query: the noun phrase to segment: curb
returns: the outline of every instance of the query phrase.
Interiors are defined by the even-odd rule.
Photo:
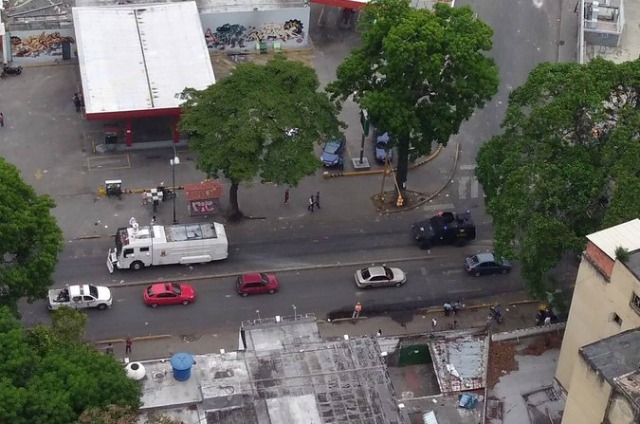
[[[384,260],[351,262],[347,263],[337,263],[297,267],[283,268],[267,270],[263,269],[256,271],[251,270],[247,271],[230,272],[221,274],[186,277],[181,277],[179,281],[196,281],[200,280],[236,277],[240,274],[247,273],[256,273],[260,272],[267,273],[279,273],[333,268],[354,267],[360,266],[373,263],[386,263],[407,262],[442,259],[448,256],[417,256],[408,258],[397,258]],[[157,279],[126,283],[119,283],[111,285],[105,285],[110,288],[130,287],[157,283]],[[121,270],[126,272],[130,270]]]
[[[131,340],[135,342],[136,341],[144,342],[145,341],[161,340],[164,339],[171,338],[174,336],[166,334],[168,335],[153,335],[147,336],[133,337]],[[116,343],[125,343],[125,339],[108,339],[106,340],[101,340],[93,342],[92,343],[97,345],[101,344]]]
[[[325,179],[328,179],[342,177],[360,176],[369,175],[377,175],[386,173],[385,169],[380,170],[351,171],[341,172],[333,172],[325,171],[323,175]],[[421,161],[417,163],[411,164],[408,168],[411,170],[430,162],[436,158],[444,149],[443,145],[438,145],[438,148],[432,153]],[[394,168],[394,172],[398,169]]]
[[[482,304],[476,304],[467,306],[460,311],[467,311],[465,310],[471,311],[481,309],[489,308],[495,305],[495,303],[484,303]],[[520,300],[506,303],[506,305],[515,305],[513,306],[522,305],[536,303],[540,303],[540,300]],[[440,307],[435,308],[429,308],[421,311],[425,314],[437,313],[444,313],[444,308]],[[417,312],[422,310],[418,309]]]

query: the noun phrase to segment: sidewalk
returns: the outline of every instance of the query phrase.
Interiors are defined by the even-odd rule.
[[[457,315],[445,316],[441,308],[432,309],[409,314],[406,321],[386,316],[366,317],[366,308],[359,319],[342,319],[331,322],[317,320],[320,333],[325,339],[341,338],[347,335],[351,337],[366,335],[375,335],[380,329],[384,337],[406,335],[453,329],[455,324],[458,329],[486,326],[489,307],[497,302],[501,304],[504,320],[500,325],[492,321],[492,332],[498,333],[516,330],[535,326],[535,317],[538,306],[538,301],[529,301],[523,291],[490,298],[481,298],[465,305],[462,311]],[[178,352],[185,352],[193,354],[219,353],[221,349],[233,351],[238,349],[240,322],[238,328],[226,329],[219,332],[186,337],[170,335],[163,335],[137,338],[133,338],[133,350],[128,359],[137,361],[167,358]],[[98,348],[104,348],[110,341],[114,345],[116,357],[124,357],[124,339],[106,340],[95,343]],[[436,327],[432,326],[432,319],[436,319]]]

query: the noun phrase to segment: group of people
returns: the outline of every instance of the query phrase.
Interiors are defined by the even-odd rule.
[[[321,209],[320,200],[320,192],[318,191],[315,195],[315,197],[313,194],[309,196],[307,209],[311,212],[313,213],[315,209]],[[290,191],[288,188],[285,190],[284,197],[284,203],[286,206],[289,202],[290,195]]]
[[[460,301],[457,301],[453,303],[449,302],[445,302],[443,306],[444,314],[446,316],[450,316],[452,312],[455,316],[456,315],[458,314],[461,308],[461,304]]]

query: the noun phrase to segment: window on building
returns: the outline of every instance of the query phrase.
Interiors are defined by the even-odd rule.
[[[639,294],[633,293],[632,298],[630,304],[632,307],[636,312],[636,313],[640,314],[640,296],[637,295]]]
[[[623,321],[622,320],[618,314],[614,313],[612,313],[611,318],[611,320],[617,324],[619,326],[621,326]]]

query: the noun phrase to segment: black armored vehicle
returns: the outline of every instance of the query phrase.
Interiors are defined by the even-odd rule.
[[[442,212],[424,221],[418,222],[412,225],[412,235],[421,249],[428,249],[435,245],[447,245],[464,246],[468,241],[476,239],[476,228],[469,211],[461,213]]]

